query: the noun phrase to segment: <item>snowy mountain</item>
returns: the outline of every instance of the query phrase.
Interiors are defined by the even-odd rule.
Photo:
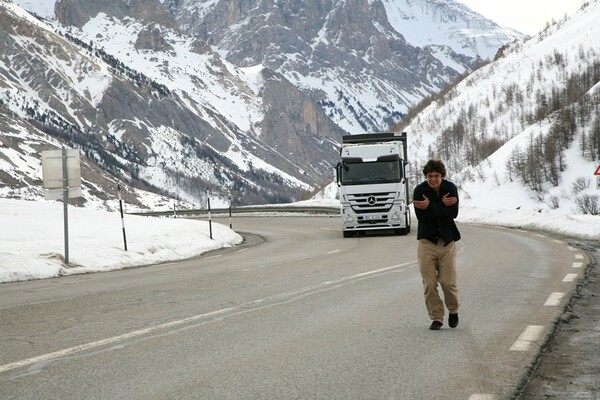
[[[522,34],[511,29],[501,27],[470,9],[458,1],[445,1],[385,0],[383,2],[388,19],[393,28],[405,37],[408,42],[415,46],[431,48],[434,55],[444,62],[444,53],[450,53],[449,49],[457,54],[467,56],[474,60],[483,59],[493,59],[499,47],[519,39],[525,39]],[[457,65],[458,72],[464,72],[464,68]]]
[[[301,199],[331,179],[341,135],[347,132],[388,129],[415,102],[431,94],[496,51],[499,46],[522,36],[499,27],[452,0],[325,2],[262,1],[210,2],[167,0],[42,0],[0,1],[0,132],[0,197],[41,198],[40,150],[64,145],[79,148],[84,156],[83,178],[84,196],[80,203],[103,203],[115,197],[116,182],[124,182],[129,202],[144,208],[150,206],[142,189],[202,206],[210,192],[214,204],[225,205],[230,195],[235,204],[288,202]],[[49,20],[35,19],[16,4],[26,7]]]
[[[524,36],[516,32],[504,29],[454,0],[399,0],[323,1],[319,0],[299,1],[244,0],[235,2],[217,0],[208,2],[197,0],[165,1],[185,32],[203,38],[226,59],[239,66],[263,65],[278,72],[320,104],[340,127],[351,133],[386,130],[401,118],[408,108],[425,96],[436,93],[464,72],[468,71],[483,59],[493,58],[499,47]]]
[[[27,144],[33,134],[48,143],[49,137],[65,141],[82,150],[88,161],[111,173],[110,181],[120,180],[136,188],[151,190],[197,204],[204,204],[208,191],[225,201],[230,194],[236,204],[291,201],[299,198],[331,176],[331,165],[342,130],[329,120],[318,106],[280,76],[259,66],[241,69],[222,59],[201,40],[183,35],[177,30],[153,24],[145,25],[132,18],[117,19],[100,13],[80,30],[36,20],[14,4],[0,1],[0,14],[4,39],[0,46],[1,106],[4,146],[22,158],[37,159],[43,143]],[[39,183],[39,161],[37,161],[37,182],[20,175],[21,166],[12,155],[6,155],[3,181],[12,183],[4,188],[7,197],[21,197],[22,190],[33,190],[39,198],[41,188],[30,189],[31,184]],[[98,183],[84,171],[84,191],[108,199],[114,191],[96,187]]]
[[[420,168],[429,157],[446,159],[453,180],[459,185],[466,203],[488,208],[507,209],[525,208],[548,212],[600,214],[600,203],[594,175],[600,156],[600,55],[600,1],[587,2],[577,14],[550,27],[536,37],[505,47],[497,60],[478,69],[445,93],[425,100],[398,128],[408,132],[416,179],[421,179]],[[517,192],[525,195],[512,195]]]

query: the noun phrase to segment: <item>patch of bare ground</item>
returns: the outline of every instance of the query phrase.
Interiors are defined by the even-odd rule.
[[[559,400],[575,399],[600,400],[600,273],[598,263],[600,256],[599,243],[577,243],[590,257],[590,264],[574,295],[557,325],[555,333],[546,345],[530,375],[515,398],[519,400]]]

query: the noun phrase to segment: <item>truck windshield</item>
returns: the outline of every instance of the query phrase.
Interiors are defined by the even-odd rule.
[[[400,182],[402,179],[402,173],[400,167],[400,163],[397,159],[392,161],[361,162],[359,163],[343,163],[340,169],[340,183],[346,185],[364,184],[385,183],[389,183]]]

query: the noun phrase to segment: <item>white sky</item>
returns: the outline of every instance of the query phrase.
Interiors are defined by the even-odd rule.
[[[557,21],[563,18],[564,14],[570,15],[579,10],[584,2],[584,0],[505,0],[501,1],[485,0],[458,0],[473,10],[503,26],[512,28],[529,35],[535,35],[543,29],[547,22],[553,19]]]

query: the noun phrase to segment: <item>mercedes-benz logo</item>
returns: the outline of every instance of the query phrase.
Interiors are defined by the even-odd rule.
[[[374,205],[376,203],[376,199],[375,196],[369,196],[367,200],[368,204],[370,205]]]

